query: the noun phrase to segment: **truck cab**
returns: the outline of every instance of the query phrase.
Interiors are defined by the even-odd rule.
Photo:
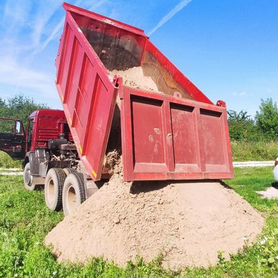
[[[72,139],[63,110],[36,110],[28,118],[27,126],[25,129],[21,120],[8,118],[0,118],[0,150],[5,152],[13,158],[16,159],[23,159],[23,166],[28,168],[24,176],[28,180],[26,185],[28,190],[28,183],[30,187],[29,189],[33,189],[35,180],[37,178],[45,178],[48,168],[55,166],[58,164],[66,167],[70,163],[59,161],[52,161],[51,155],[60,155],[58,149],[61,144],[71,143]]]
[[[68,160],[66,162],[59,158],[61,154],[58,147],[64,144],[72,143],[72,139],[63,110],[39,110],[33,112],[28,119],[28,124],[26,129],[25,142],[26,140],[25,149],[26,149],[24,161],[24,167],[28,164],[27,168],[29,167],[30,174],[33,180],[33,185],[29,186],[36,186],[44,177],[45,179],[48,169],[55,167],[66,167],[70,166]]]
[[[13,158],[22,160],[24,169],[23,173],[24,187],[31,192],[39,186],[44,186],[45,196],[45,202],[49,209],[58,211],[63,208],[64,213],[68,214],[98,189],[97,185],[91,181],[80,165],[80,161],[64,112],[60,110],[36,110],[28,118],[27,126],[24,128],[22,121],[17,119],[5,118],[0,118],[0,150],[5,152]]]

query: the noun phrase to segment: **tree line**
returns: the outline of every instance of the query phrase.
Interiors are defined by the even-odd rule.
[[[231,140],[236,141],[265,141],[269,140],[273,141],[277,141],[278,135],[278,113],[277,104],[270,98],[261,101],[259,109],[256,113],[255,118],[253,118],[245,111],[238,112],[233,110],[228,110],[228,120]],[[19,95],[6,100],[0,98],[0,117],[6,117],[20,119],[26,127],[28,117],[34,110],[46,109],[50,108],[44,104],[37,104],[30,98]]]
[[[50,108],[47,105],[43,104],[38,104],[33,101],[33,99],[20,95],[7,99],[9,100],[5,100],[1,98],[0,99],[0,117],[18,119],[22,121],[25,127],[27,126],[28,118],[29,115],[36,110],[46,109]]]
[[[278,135],[278,112],[277,103],[272,100],[272,98],[269,98],[265,100],[262,99],[260,104],[259,109],[256,113],[255,118],[252,118],[246,111],[242,110],[239,112],[232,110],[228,110],[228,118],[230,133],[231,140],[236,141],[277,141]]]

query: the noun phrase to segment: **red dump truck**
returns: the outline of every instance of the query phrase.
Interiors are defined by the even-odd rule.
[[[38,135],[46,139],[47,145],[37,145],[28,152],[25,164],[29,161],[30,171],[24,176],[44,178],[46,202],[49,208],[56,210],[63,208],[66,214],[92,194],[100,186],[98,182],[109,178],[113,172],[113,164],[109,163],[110,156],[116,152],[116,159],[121,156],[124,181],[219,179],[229,179],[233,177],[232,157],[225,102],[219,101],[215,105],[167,59],[140,29],[65,3],[66,17],[64,29],[56,62],[57,70],[57,87],[64,109],[64,117],[56,126],[60,131],[50,138],[47,133]],[[40,169],[35,174],[34,169]]]

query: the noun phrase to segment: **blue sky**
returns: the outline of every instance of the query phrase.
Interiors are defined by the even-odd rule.
[[[122,0],[70,0],[68,2],[141,28],[147,33],[152,33],[150,38],[170,60],[214,102],[221,98],[226,101],[229,109],[238,110],[247,110],[249,114],[254,115],[262,99],[272,97],[276,102],[278,85],[277,54],[278,47],[277,32],[277,0],[145,0],[126,1]],[[53,108],[62,108],[55,87],[55,60],[62,31],[65,14],[60,0],[0,0],[0,80],[0,97],[5,99],[15,95],[22,94],[32,98],[37,102],[46,104]]]

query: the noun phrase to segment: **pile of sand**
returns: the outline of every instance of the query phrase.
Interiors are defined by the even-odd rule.
[[[145,182],[123,183],[122,178],[119,174],[113,176],[109,183],[105,184],[100,190],[91,197],[72,215],[68,216],[49,233],[45,240],[46,245],[51,247],[60,262],[79,262],[84,263],[92,257],[103,257],[120,265],[124,265],[130,260],[135,260],[137,256],[141,256],[147,262],[155,258],[160,254],[164,255],[163,266],[175,270],[188,266],[207,266],[216,264],[218,260],[218,251],[224,252],[226,256],[237,253],[245,244],[251,244],[262,230],[264,223],[263,217],[234,191],[217,182],[182,182],[178,183],[164,182]]]
[[[109,74],[112,80],[115,75],[122,77],[124,86],[145,91],[152,93],[157,93],[161,94],[174,96],[180,98],[192,99],[192,97],[181,88],[181,87],[173,78],[167,71],[165,74],[165,69],[160,69],[153,65],[145,64],[141,66],[133,67],[124,70],[120,70],[116,69],[109,71]]]
[[[146,76],[143,71],[143,68],[139,66],[140,67],[133,67],[126,70],[114,70],[110,71],[110,75],[112,78],[116,75],[122,77],[123,79],[123,83],[125,86],[148,91],[153,91],[157,92],[159,91],[157,85],[154,80],[150,76]]]

